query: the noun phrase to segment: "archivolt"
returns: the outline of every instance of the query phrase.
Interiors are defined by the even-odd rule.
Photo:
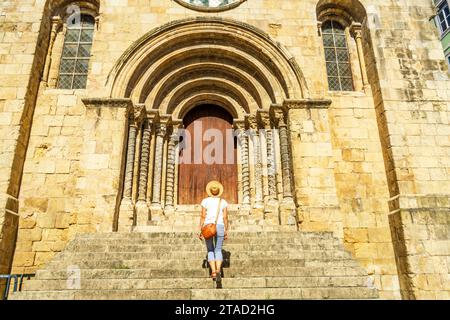
[[[196,18],[173,22],[154,30],[145,35],[127,50],[115,65],[108,79],[111,90],[111,96],[115,98],[132,98],[134,102],[145,103],[148,109],[158,109],[165,113],[175,112],[178,108],[177,104],[185,103],[189,96],[196,96],[196,101],[202,97],[214,97],[224,103],[232,101],[238,104],[242,109],[236,113],[248,113],[253,109],[268,107],[269,103],[280,103],[285,99],[298,99],[307,97],[307,89],[300,70],[292,57],[278,44],[271,40],[269,36],[249,25],[235,21],[216,18]],[[197,92],[204,92],[198,96]]]

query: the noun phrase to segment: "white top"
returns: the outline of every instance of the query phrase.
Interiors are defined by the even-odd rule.
[[[215,223],[216,215],[217,215],[218,205],[220,198],[216,197],[209,197],[202,200],[201,205],[202,207],[206,209],[206,217],[204,223],[204,225]],[[221,201],[221,206],[217,221],[217,225],[224,225],[223,215],[223,211],[228,205],[227,201],[223,199]]]

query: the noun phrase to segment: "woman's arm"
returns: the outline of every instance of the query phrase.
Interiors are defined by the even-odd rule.
[[[202,235],[201,232],[206,216],[206,210],[203,206],[202,208],[200,221],[199,230],[199,238],[202,239]]]
[[[225,207],[223,211],[223,216],[225,227],[225,240],[227,237],[229,226],[228,217],[227,208]]]

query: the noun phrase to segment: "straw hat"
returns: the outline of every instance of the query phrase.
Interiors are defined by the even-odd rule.
[[[224,190],[224,188],[222,184],[220,182],[216,181],[213,180],[208,183],[206,187],[206,191],[209,197],[220,197],[222,194]],[[219,191],[215,196],[212,192],[213,189],[215,189],[218,188],[219,190]]]

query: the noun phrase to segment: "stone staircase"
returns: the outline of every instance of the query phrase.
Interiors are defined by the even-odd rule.
[[[134,231],[143,232],[191,232],[198,229],[201,209],[201,205],[179,205],[178,208],[171,212],[165,212],[163,216],[152,217],[152,220],[147,222],[147,225],[134,227]],[[263,213],[263,209],[259,214],[252,213],[239,205],[231,204],[228,208],[228,215],[231,230],[241,232],[272,232],[297,231],[297,225],[280,225],[277,216],[269,213]]]
[[[204,245],[193,233],[173,232],[134,233],[87,234],[79,235],[42,270],[37,271],[35,278],[24,283],[23,292],[11,294],[10,299],[168,299],[172,300],[187,299],[369,299],[378,298],[377,290],[371,286],[367,274],[343,247],[339,239],[333,237],[332,233],[322,232],[309,233],[303,232],[232,232],[224,247],[228,265],[223,270],[223,279],[219,285],[209,278],[209,269],[205,267],[206,251]]]

